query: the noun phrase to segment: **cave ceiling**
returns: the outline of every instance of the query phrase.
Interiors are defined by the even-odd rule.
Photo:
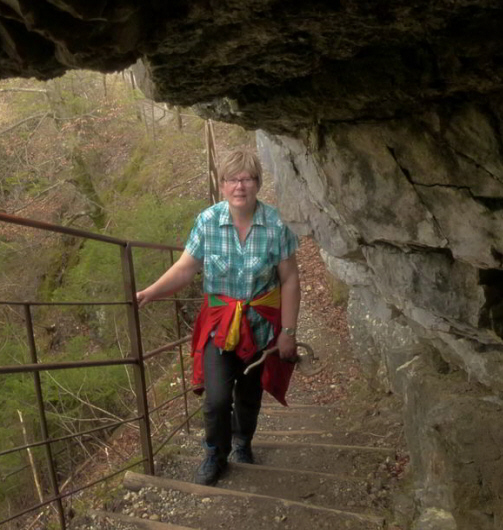
[[[480,97],[500,91],[503,83],[503,4],[498,0],[343,0],[308,2],[273,0],[218,1],[60,0],[0,0],[0,78],[23,76],[47,79],[61,75],[68,69],[83,68],[109,72],[122,69],[140,59],[144,61],[155,99],[186,106],[198,103],[201,113],[253,128],[262,127],[273,132],[295,133],[299,128],[326,121],[346,121],[366,119],[387,119],[401,113],[414,112],[434,102]]]

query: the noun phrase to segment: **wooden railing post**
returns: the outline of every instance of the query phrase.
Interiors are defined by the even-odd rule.
[[[121,258],[125,296],[128,303],[127,312],[131,350],[131,354],[137,361],[133,366],[138,415],[140,416],[139,424],[140,428],[140,438],[142,450],[142,454],[144,458],[144,470],[146,474],[155,475],[152,445],[145,369],[143,357],[138,306],[136,298],[136,288],[131,244],[127,244],[121,248]]]

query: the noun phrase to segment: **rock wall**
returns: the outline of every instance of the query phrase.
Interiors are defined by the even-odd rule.
[[[403,395],[406,432],[412,460],[418,514],[415,528],[503,529],[502,483],[503,419],[500,395],[503,389],[502,289],[503,180],[500,135],[502,105],[497,99],[483,106],[468,103],[432,108],[422,114],[389,120],[325,125],[322,131],[306,130],[297,138],[259,134],[260,151],[268,154],[277,183],[281,214],[299,234],[310,234],[319,241],[328,267],[335,276],[352,286],[348,310],[354,349],[375,388],[397,392]]]

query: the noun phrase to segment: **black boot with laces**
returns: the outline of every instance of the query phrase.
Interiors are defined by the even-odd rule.
[[[232,450],[229,457],[230,462],[239,463],[254,464],[254,459],[253,454],[251,448],[251,443],[242,441],[241,440],[233,443]]]
[[[214,485],[226,469],[227,467],[227,458],[218,455],[217,448],[208,446],[204,444],[206,451],[206,457],[199,466],[196,471],[194,480],[196,484],[205,485]]]

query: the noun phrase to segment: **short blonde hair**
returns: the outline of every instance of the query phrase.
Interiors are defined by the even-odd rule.
[[[218,171],[219,177],[221,183],[226,180],[242,172],[246,172],[250,174],[251,177],[257,179],[258,186],[259,190],[262,185],[262,168],[258,157],[250,151],[244,150],[235,150],[224,156],[219,165]]]

